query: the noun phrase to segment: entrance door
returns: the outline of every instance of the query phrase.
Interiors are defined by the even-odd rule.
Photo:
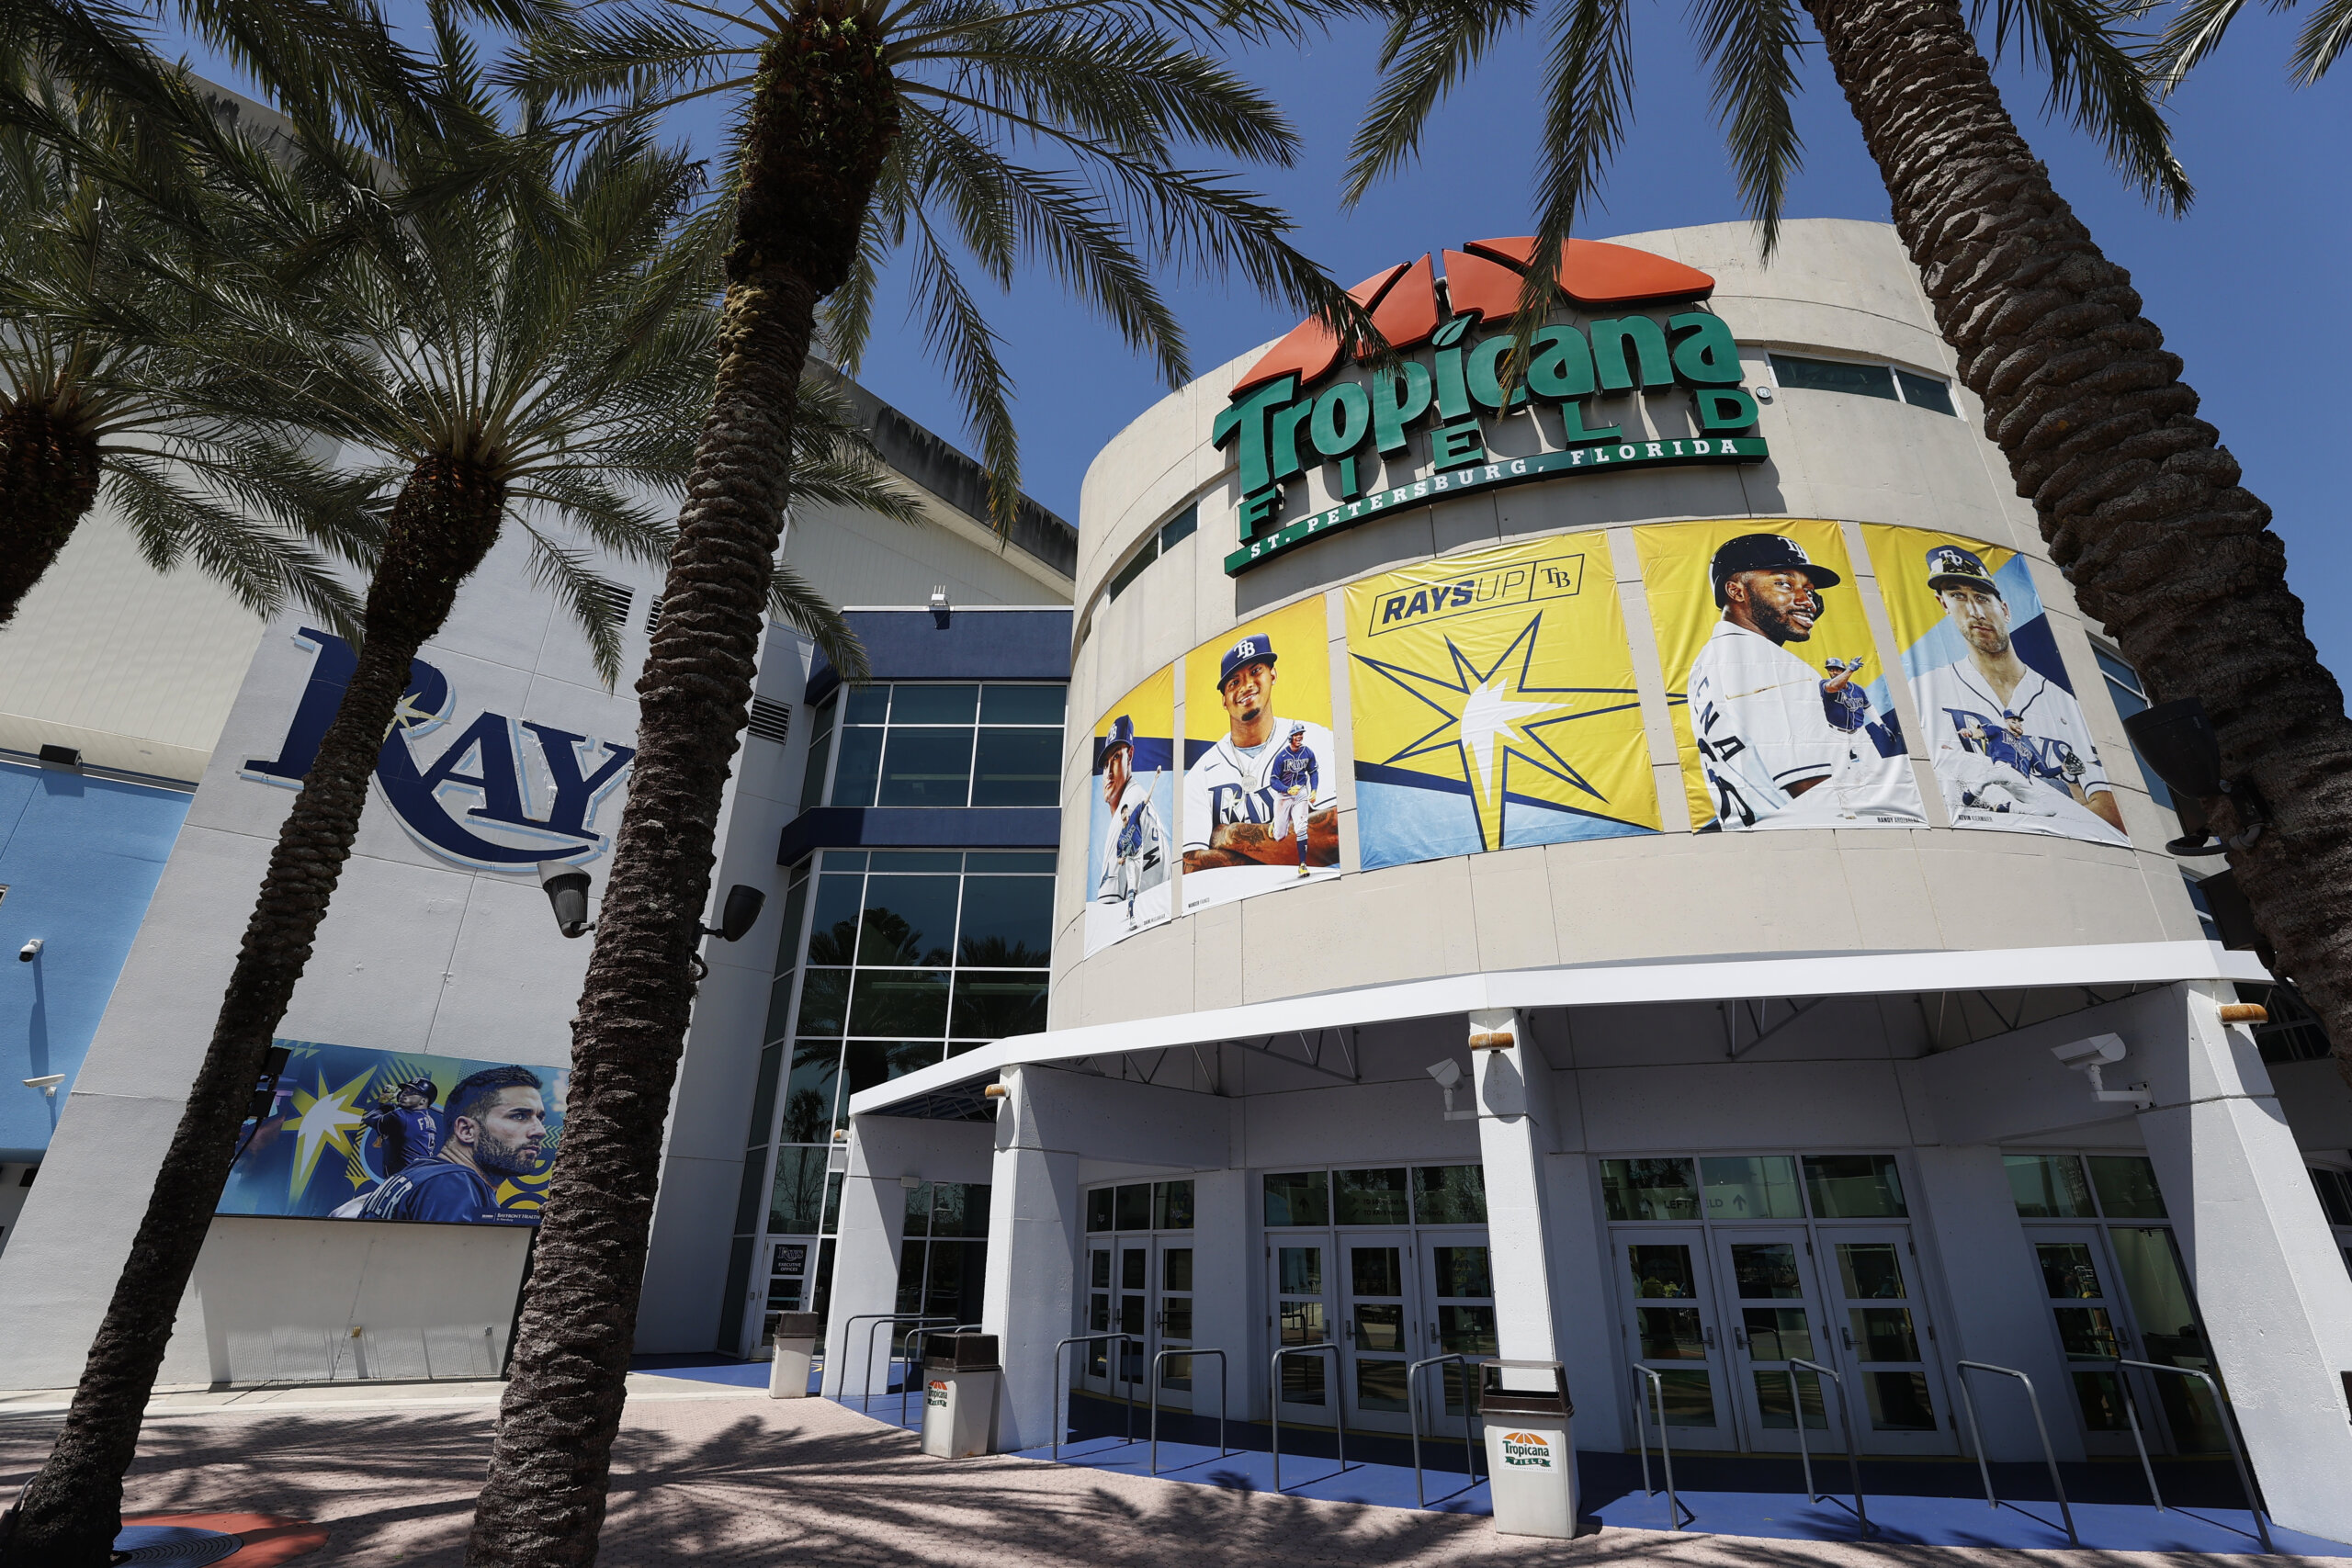
[[[2030,1231],[2062,1351],[2069,1364],[2072,1393],[2082,1424],[2087,1452],[2118,1455],[2132,1452],[2123,1399],[2124,1385],[2112,1363],[2120,1356],[2137,1356],[2124,1326],[2126,1320],[2119,1300],[2111,1294],[2116,1275],[2097,1227],[2066,1228],[2034,1226]],[[2151,1409],[2143,1385],[2147,1373],[2130,1373],[2142,1410]]]
[[[1083,1333],[1101,1334],[1116,1328],[1115,1247],[1108,1241],[1090,1245],[1087,1261],[1087,1290]],[[1081,1352],[1081,1384],[1092,1393],[1112,1396],[1116,1379],[1113,1370],[1110,1341],[1099,1339],[1073,1348]]]
[[[1155,1352],[1187,1348],[1193,1342],[1193,1248],[1189,1240],[1174,1246],[1163,1239],[1157,1245],[1157,1306],[1151,1316]],[[1160,1364],[1159,1402],[1175,1409],[1193,1409],[1194,1371],[1191,1356],[1170,1355]]]
[[[1898,1454],[1932,1454],[1954,1452],[1955,1438],[1947,1410],[1939,1365],[1928,1347],[1933,1338],[1907,1229],[1821,1229],[1820,1245],[1832,1255],[1823,1273],[1841,1356],[1817,1359],[1840,1369],[1852,1401],[1857,1446],[1864,1451]]]
[[[1421,1356],[1457,1352],[1474,1360],[1494,1358],[1499,1353],[1487,1235],[1482,1231],[1419,1233],[1419,1242],[1424,1259],[1421,1280],[1433,1304],[1434,1315],[1429,1317]],[[1430,1402],[1433,1385],[1442,1378],[1443,1416],[1458,1421],[1465,1396],[1471,1401],[1476,1416],[1476,1379],[1465,1367],[1448,1364],[1425,1382],[1422,1393],[1429,1431],[1440,1430],[1438,1413]],[[1442,1429],[1459,1430],[1449,1421]]]
[[[1829,1342],[1820,1334],[1826,1322],[1813,1269],[1810,1240],[1803,1230],[1740,1229],[1715,1232],[1716,1261],[1736,1363],[1734,1383],[1751,1451],[1795,1451],[1795,1424],[1801,1410],[1811,1446],[1814,1433],[1831,1432],[1817,1374],[1791,1368],[1792,1359],[1837,1365]]]
[[[1731,1402],[1726,1348],[1717,1331],[1716,1310],[1701,1230],[1647,1232],[1619,1230],[1613,1234],[1634,1363],[1660,1372],[1667,1434],[1675,1449],[1736,1450],[1739,1445]],[[1657,1432],[1657,1398],[1648,1377],[1639,1379],[1650,1432]]]
[[[1327,1235],[1289,1234],[1270,1247],[1275,1337],[1279,1348],[1332,1341],[1334,1337],[1330,1302],[1332,1286],[1331,1248]],[[1315,1425],[1332,1425],[1329,1385],[1330,1354],[1284,1358],[1274,1396],[1280,1419]]]
[[[810,1261],[817,1244],[808,1240],[794,1241],[771,1241],[763,1244],[763,1268],[753,1276],[750,1292],[752,1298],[745,1319],[757,1325],[756,1337],[748,1351],[748,1359],[761,1361],[774,1359],[774,1334],[779,1314],[803,1310],[810,1273]]]
[[[1410,1361],[1419,1358],[1421,1319],[1412,1237],[1408,1234],[1342,1232],[1338,1244],[1345,1255],[1341,1329],[1349,1426],[1374,1429],[1406,1430],[1408,1418],[1407,1373]]]

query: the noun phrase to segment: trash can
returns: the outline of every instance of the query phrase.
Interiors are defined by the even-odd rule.
[[[927,1457],[957,1458],[986,1454],[991,1450],[1001,1374],[997,1336],[969,1332],[929,1337],[925,1341],[922,1450]]]
[[[1480,1415],[1485,1424],[1494,1523],[1497,1533],[1561,1539],[1575,1537],[1578,1517],[1575,1457],[1571,1438],[1572,1408],[1561,1362],[1553,1361],[1491,1360],[1480,1363]],[[1533,1389],[1510,1386],[1506,1379],[1521,1382],[1539,1381],[1544,1385]]]
[[[769,1392],[772,1398],[806,1398],[808,1393],[808,1381],[811,1359],[822,1327],[820,1314],[805,1312],[779,1313],[773,1337],[774,1350]]]

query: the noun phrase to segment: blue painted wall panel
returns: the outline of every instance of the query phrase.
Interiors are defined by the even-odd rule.
[[[70,1091],[188,808],[190,795],[55,770],[0,762],[0,883],[8,888],[0,901],[0,1161],[36,1160],[47,1145],[56,1112]],[[190,998],[189,1028],[209,1029],[217,998]],[[54,1101],[22,1085],[21,1079],[65,1073]],[[33,937],[44,940],[43,952],[30,963],[17,962],[17,951]]]
[[[1066,609],[969,611],[952,614],[948,627],[939,627],[926,610],[850,611],[845,617],[865,649],[875,680],[952,681],[956,680],[1067,681],[1070,669],[1071,612]],[[841,682],[831,663],[817,655],[804,700],[816,704]]]

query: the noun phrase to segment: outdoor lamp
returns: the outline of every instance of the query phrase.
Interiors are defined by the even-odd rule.
[[[701,928],[705,934],[718,936],[729,942],[737,942],[749,932],[756,923],[764,903],[764,891],[752,886],[737,884],[731,886],[725,899],[719,926]]]
[[[2264,816],[2249,783],[2233,783],[2222,775],[2219,740],[2199,699],[2192,697],[2158,704],[2123,719],[2126,731],[2141,756],[2175,795],[2185,835],[2166,845],[2175,855],[2192,856],[2218,853],[2221,849],[2206,821],[2201,801],[2216,795],[2230,796],[2236,805],[2245,829],[2228,841],[2231,848],[2248,848],[2259,834]]]
[[[586,871],[563,862],[542,862],[537,866],[542,887],[548,897],[560,931],[566,939],[576,938],[594,927],[587,918],[587,899],[592,879]]]

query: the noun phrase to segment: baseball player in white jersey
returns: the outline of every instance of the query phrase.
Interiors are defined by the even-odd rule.
[[[1338,864],[1336,789],[1320,778],[1317,759],[1336,755],[1328,727],[1277,717],[1272,705],[1277,657],[1266,635],[1253,633],[1226,651],[1221,661],[1219,694],[1228,716],[1228,734],[1185,771],[1184,871],[1190,874],[1250,863],[1297,866],[1301,874]]]
[[[1810,561],[1799,545],[1783,536],[1758,534],[1732,538],[1719,548],[1710,567],[1716,604],[1724,613],[1690,670],[1687,690],[1694,737],[1716,809],[1716,823],[1725,829],[1922,823],[1924,818],[1895,716],[1873,716],[1860,679],[1865,658],[1830,659],[1828,680],[1785,649],[1785,643],[1808,641],[1825,611],[1821,592],[1843,581],[1835,570]]]
[[[2126,842],[2120,807],[2104,772],[2079,702],[2069,690],[2024,664],[2012,645],[2009,605],[1980,556],[1958,546],[1939,545],[1928,550],[1928,581],[1968,649],[1967,657],[1920,673],[1912,683],[1936,770],[1956,823]]]
[[[1100,902],[1124,905],[1129,928],[1134,926],[1136,897],[1147,886],[1156,886],[1166,878],[1166,834],[1150,798],[1158,775],[1138,780],[1134,774],[1134,725],[1128,715],[1115,716],[1105,742],[1102,768],[1104,803],[1110,813],[1111,831],[1094,897]]]

